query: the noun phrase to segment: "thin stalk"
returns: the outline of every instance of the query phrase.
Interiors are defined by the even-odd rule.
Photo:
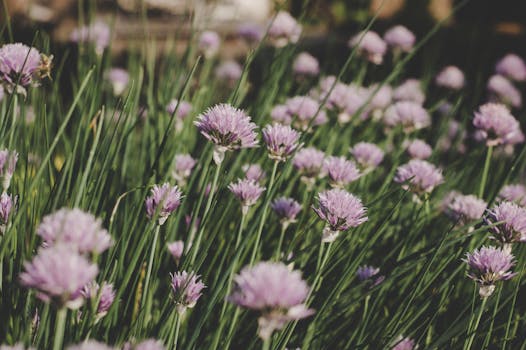
[[[197,256],[197,252],[198,252],[204,230],[204,228],[209,210],[210,210],[214,195],[216,191],[219,176],[222,162],[216,165],[216,169],[213,180],[210,192],[207,201],[203,215],[201,219],[202,224],[200,226],[195,244],[195,248],[193,248],[193,253],[191,258],[190,265],[193,265]]]
[[[269,350],[270,348],[271,342],[271,338],[269,337],[270,338],[266,339],[263,341],[262,350]]]
[[[64,336],[66,319],[67,315],[67,307],[63,307],[58,310],[57,317],[55,334],[53,346],[53,350],[61,350],[62,348],[63,340]]]
[[[270,198],[276,175],[279,161],[275,161],[274,164],[266,195],[262,215],[260,220],[256,238],[256,240],[250,261],[250,266],[254,263],[258,250],[261,237],[267,214],[270,201]]]
[[[13,94],[12,119],[11,130],[9,140],[9,147],[12,148],[13,146],[13,142],[15,130],[17,116],[18,102],[18,97],[16,91]]]
[[[464,350],[470,350],[474,341],[478,327],[479,324],[487,301],[487,298],[483,298],[482,301],[481,308],[480,306],[479,312],[476,318],[472,328],[469,333],[471,333],[471,334],[464,344]]]
[[[478,196],[479,198],[483,199],[485,187],[489,170],[490,161],[492,156],[493,146],[488,146],[485,162],[482,177],[480,184]]]
[[[281,229],[280,236],[277,248],[275,254],[274,258],[277,262],[279,259],[279,258],[281,251],[285,233],[287,229],[288,224],[283,223],[281,226]]]
[[[157,242],[158,240],[160,229],[160,225],[156,225],[154,233],[154,237],[152,245],[148,264],[147,271],[144,288],[144,292],[142,298],[142,303],[140,303],[144,306],[147,301],[149,296],[150,296],[149,286],[153,265]]]
[[[181,315],[178,315],[180,314],[176,312],[176,316],[175,333],[173,345],[173,349],[176,350],[177,348],[177,346],[179,334],[181,322]]]

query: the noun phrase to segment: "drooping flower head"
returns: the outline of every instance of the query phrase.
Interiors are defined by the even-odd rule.
[[[71,209],[67,208],[63,208],[55,212],[44,217],[37,229],[37,233],[43,240],[46,245],[62,244],[70,246],[72,250],[76,250],[81,254],[100,254],[109,248],[112,244],[112,239],[107,230],[102,227],[102,221],[91,214],[83,211],[77,208]]]
[[[475,114],[473,121],[473,125],[478,129],[482,138],[485,139],[488,146],[492,146],[510,143],[516,135],[521,133],[520,124],[505,106],[501,104],[488,103],[481,106]]]
[[[197,162],[191,155],[187,154],[176,154],[174,158],[174,163],[171,174],[174,179],[182,186],[186,185],[186,180],[191,174],[193,169],[197,163]]]
[[[10,185],[12,177],[13,176],[18,159],[18,153],[15,151],[11,151],[7,149],[2,149],[4,150],[0,150],[0,177],[2,181],[2,185],[3,191],[7,191]]]
[[[119,68],[112,68],[107,72],[106,77],[111,84],[113,89],[114,96],[120,96],[126,89],[128,85],[130,79],[129,74],[125,69]]]
[[[261,183],[265,180],[266,176],[265,172],[261,167],[259,164],[255,163],[253,164],[247,164],[243,165],[242,169],[245,174],[245,178],[252,181],[256,182]]]
[[[410,78],[406,80],[400,85],[393,90],[393,99],[396,101],[408,101],[416,103],[420,105],[424,103],[426,97],[422,88],[420,80]]]
[[[447,66],[442,69],[436,77],[435,80],[436,85],[442,87],[452,90],[459,90],[463,88],[465,84],[465,79],[464,74],[458,67],[454,66]]]
[[[378,65],[383,62],[383,57],[387,50],[387,45],[381,37],[375,32],[370,30],[365,32],[361,32],[351,38],[347,45],[352,48],[356,47],[361,55],[371,62]]]
[[[111,40],[111,31],[109,26],[104,22],[100,21],[96,21],[88,25],[78,28],[74,29],[70,37],[71,41],[78,43],[90,43],[94,45],[95,51],[98,55],[102,55],[104,49],[108,47]]]
[[[14,208],[16,204],[17,196],[13,199],[12,195],[10,195],[4,192],[0,196],[0,236],[4,234],[6,230],[9,223],[10,217],[12,216]]]
[[[522,107],[522,97],[521,93],[508,79],[503,76],[499,75],[494,75],[488,80],[487,87],[490,101],[498,103],[502,103],[510,106],[516,108]]]
[[[235,84],[241,77],[243,70],[242,66],[234,60],[227,60],[222,62],[221,62],[215,70],[215,74],[218,79],[225,82],[229,86],[234,86]]]
[[[265,340],[270,338],[273,332],[283,328],[289,321],[298,320],[312,315],[314,311],[308,308],[304,303],[309,293],[309,287],[303,279],[299,271],[291,271],[284,263],[260,262],[253,266],[248,266],[242,269],[239,275],[235,276],[233,290],[228,300],[239,306],[261,312],[258,320],[259,328],[258,333],[259,337]]]
[[[350,183],[358,179],[361,175],[359,170],[354,162],[346,159],[345,157],[339,157],[331,156],[326,159],[324,165],[324,170],[328,175],[331,186],[335,187],[342,188],[346,186]]]
[[[521,184],[510,184],[512,185],[507,185],[502,188],[498,195],[498,201],[505,201],[514,202],[518,204],[523,207],[526,206],[526,187]]]
[[[263,139],[269,152],[269,157],[277,161],[284,161],[293,154],[294,151],[300,146],[299,139],[301,134],[287,125],[277,124],[273,124],[271,125],[267,125],[262,131]]]
[[[202,291],[205,287],[204,283],[199,280],[200,276],[193,273],[188,273],[185,271],[170,274],[171,280],[172,295],[177,306],[178,312],[182,314],[188,308],[193,308],[198,300],[202,296]]]
[[[199,116],[195,124],[202,135],[215,144],[215,155],[214,159],[217,164],[222,163],[225,151],[243,148],[257,147],[258,143],[255,132],[256,126],[244,112],[227,104],[220,104],[212,107]]]
[[[20,278],[21,284],[26,287],[37,290],[37,295],[42,301],[56,303],[60,308],[64,306],[73,309],[80,307],[83,302],[82,289],[91,282],[92,282],[98,273],[98,269],[97,265],[91,263],[83,256],[69,246],[63,244],[59,244],[46,248],[41,248],[31,262],[24,262],[24,272],[21,273]]]
[[[175,260],[178,263],[182,256],[184,252],[184,242],[180,240],[169,243],[167,243],[167,248],[169,252]]]
[[[297,43],[301,35],[302,30],[302,26],[297,22],[295,18],[291,16],[289,12],[283,11],[279,11],[275,17],[271,21],[270,26],[267,33],[267,36],[272,45],[278,48],[284,47],[285,45]]]
[[[322,178],[325,174],[323,173],[323,169],[325,154],[321,151],[313,147],[308,147],[300,150],[296,153],[292,161],[294,167],[298,170],[301,175],[301,179],[307,186],[308,190],[311,190],[315,182],[316,178]]]
[[[84,287],[81,292],[83,296],[87,300],[98,300],[98,303],[96,311],[97,315],[95,316],[99,319],[105,316],[113,303],[115,299],[115,291],[113,287],[113,284],[104,282],[102,283],[102,287],[97,283],[93,281]]]
[[[372,266],[367,265],[363,265],[359,267],[358,268],[356,273],[358,278],[361,282],[367,281],[372,283],[371,284],[370,286],[371,288],[376,286],[385,280],[385,276],[381,275],[379,277],[380,270],[379,268]]]
[[[311,127],[325,124],[327,121],[327,117],[324,110],[320,110],[320,104],[315,100],[307,96],[297,96],[288,99],[285,104],[287,108],[287,114],[290,116],[294,126],[303,131],[310,131]]]
[[[489,297],[493,292],[498,281],[511,279],[516,274],[510,271],[515,264],[514,256],[508,251],[498,248],[489,246],[488,248],[487,246],[477,249],[472,253],[467,253],[464,260],[468,265],[468,277],[472,279],[480,285],[479,293],[482,298]]]
[[[526,81],[526,65],[523,59],[515,54],[508,54],[498,61],[495,68],[497,73],[506,77],[512,80],[519,81]]]
[[[445,205],[445,212],[452,220],[456,221],[460,221],[461,224],[466,224],[472,221],[480,219],[483,215],[487,207],[487,203],[483,200],[474,195],[465,195],[458,193],[454,193]]]
[[[420,139],[416,139],[411,141],[407,147],[407,152],[412,159],[425,159],[429,158],[432,154],[432,150],[431,146],[424,141]]]
[[[392,27],[386,31],[383,38],[389,47],[396,51],[407,52],[411,51],[414,45],[416,39],[415,36],[409,29],[402,25],[397,25]]]
[[[526,209],[516,204],[516,203],[505,201],[493,206],[490,210],[488,210],[484,219],[487,224],[492,226],[488,228],[492,234],[492,238],[498,241],[505,246],[506,249],[510,249],[511,243],[526,242]]]
[[[152,219],[157,213],[159,225],[163,225],[172,212],[176,210],[181,203],[182,194],[177,185],[172,187],[169,183],[165,183],[160,186],[155,184],[151,190],[151,196],[148,197],[145,202],[146,211],[148,218]]]
[[[431,119],[427,111],[423,107],[416,103],[407,101],[402,101],[394,104],[387,108],[384,115],[384,122],[387,127],[394,127],[401,126],[406,133],[407,133],[428,127],[431,123]]]
[[[296,222],[296,217],[301,210],[301,205],[295,200],[291,198],[281,197],[271,203],[271,207],[276,214],[279,218],[283,225],[288,225],[292,223]]]
[[[363,205],[361,200],[343,189],[332,189],[318,194],[318,208],[313,207],[313,209],[320,218],[326,222],[326,228],[323,233],[322,242],[331,242],[336,239],[340,231],[344,231],[352,227],[356,227],[362,224],[368,220],[367,214],[367,210]]]
[[[294,74],[302,76],[318,76],[320,69],[318,60],[310,54],[306,52],[302,52],[298,54],[293,63],[293,70]]]
[[[433,189],[444,181],[441,171],[432,164],[424,160],[414,159],[397,168],[396,175],[395,173],[394,181],[401,184],[403,188],[419,195],[432,192]]]
[[[203,54],[205,58],[209,58],[213,57],[218,53],[221,42],[221,40],[218,33],[214,31],[204,31],[200,36],[198,40],[198,47],[199,51]]]
[[[231,192],[241,201],[243,213],[247,212],[249,207],[255,204],[261,195],[265,191],[265,187],[260,186],[257,182],[251,180],[245,179],[238,179],[237,183],[231,183],[228,187]]]
[[[66,348],[66,350],[117,350],[117,348],[111,347],[103,343],[92,340],[87,340],[83,342],[76,345],[72,345]]]
[[[383,160],[384,156],[384,152],[376,145],[371,143],[363,142],[359,142],[351,148],[350,152],[360,167],[363,172],[366,173],[376,168]]]
[[[36,48],[30,47],[20,43],[6,44],[0,47],[0,82],[6,89],[10,93],[19,93],[25,95],[28,87],[38,84],[40,69],[42,66],[42,58],[40,53]]]

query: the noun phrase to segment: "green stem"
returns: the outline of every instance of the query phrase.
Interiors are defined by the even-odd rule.
[[[174,345],[173,348],[175,350],[177,349],[177,346],[179,334],[181,322],[181,314],[180,316],[177,312],[176,315],[176,320],[175,331],[175,335],[173,345]]]
[[[262,350],[269,350],[270,348],[271,342],[271,338],[269,337],[270,338],[266,339],[263,341]]]
[[[67,309],[66,307],[62,307],[62,308],[58,310],[57,317],[55,334],[53,346],[53,350],[61,350],[62,348],[63,340],[64,336],[66,319],[67,313]]]
[[[10,134],[9,143],[9,148],[13,148],[13,142],[15,130],[17,116],[18,102],[18,97],[16,92],[14,92],[13,95],[13,102],[12,117],[12,121]]]
[[[278,261],[279,261],[279,257],[281,252],[283,242],[285,233],[287,229],[287,224],[283,224],[282,223],[281,228],[280,236],[276,252],[275,253],[275,260]]]
[[[274,184],[276,174],[279,161],[275,161],[274,164],[269,184],[267,191],[262,215],[260,220],[256,238],[256,240],[250,261],[250,266],[254,263],[258,250],[260,241],[268,210],[272,188]]]
[[[487,301],[487,298],[483,298],[482,301],[481,308],[480,306],[479,312],[475,321],[472,328],[469,333],[471,334],[464,344],[464,350],[470,350],[474,341],[478,327],[479,324]]]
[[[160,225],[156,225],[154,233],[154,237],[152,245],[148,264],[146,277],[144,287],[142,299],[142,303],[140,303],[144,306],[147,301],[149,296],[150,296],[149,285],[150,280],[153,267],[154,258],[158,239],[160,230]]]
[[[493,146],[488,146],[482,177],[480,184],[478,196],[479,198],[483,199],[485,187],[489,170],[490,161],[492,156]]]
[[[237,236],[236,241],[235,248],[236,252],[238,248],[240,243],[241,243],[242,233],[244,228],[245,220],[247,215],[243,212],[242,214],[241,221],[239,227]]]
[[[190,264],[193,265],[197,256],[197,255],[204,230],[204,227],[206,223],[206,219],[212,203],[214,195],[216,191],[219,176],[221,167],[221,163],[216,165],[216,169],[211,188],[207,201],[203,215],[201,219],[201,224],[198,231],[197,238],[195,244],[195,248],[193,248],[193,253],[191,259]]]

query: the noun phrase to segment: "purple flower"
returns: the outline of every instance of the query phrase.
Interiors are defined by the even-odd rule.
[[[492,234],[492,238],[498,241],[505,246],[506,249],[510,249],[512,243],[522,242],[526,242],[526,210],[515,203],[505,201],[493,206],[490,210],[488,210],[484,220],[487,224],[493,226],[488,228]]]
[[[247,164],[243,165],[242,169],[245,174],[245,179],[260,183],[264,181],[266,177],[266,175],[264,171],[259,164]]]
[[[4,234],[7,228],[8,223],[11,216],[13,212],[13,208],[16,204],[16,197],[13,199],[12,195],[10,195],[5,192],[3,192],[0,197],[0,236]]]
[[[290,125],[292,122],[292,117],[289,113],[289,110],[287,106],[283,104],[281,104],[273,107],[270,114],[272,119],[274,122],[286,125]]]
[[[403,188],[419,195],[432,192],[433,189],[444,181],[441,171],[432,164],[424,160],[414,159],[397,168],[394,181],[401,184]]]
[[[165,110],[168,114],[172,115],[177,112],[176,117],[180,120],[182,120],[186,118],[190,113],[192,109],[192,104],[186,101],[180,101],[180,102],[176,99],[172,99],[167,105]]]
[[[200,36],[198,42],[198,47],[199,51],[203,54],[205,58],[210,58],[214,56],[218,53],[221,42],[221,40],[217,32],[211,31],[204,31]]]
[[[393,90],[393,99],[396,101],[408,101],[416,103],[420,105],[424,103],[426,97],[422,89],[420,81],[416,79],[407,79],[400,85]]]
[[[259,326],[258,335],[264,340],[269,339],[274,331],[281,329],[290,321],[302,319],[315,313],[304,304],[309,292],[308,284],[302,279],[300,271],[291,271],[284,263],[260,262],[255,265],[244,267],[234,279],[234,287],[232,293],[229,297],[229,301],[239,306],[261,312],[258,322]]]
[[[489,99],[493,102],[501,102],[515,108],[520,108],[522,105],[522,96],[520,92],[508,79],[503,76],[499,75],[494,75],[488,80],[487,87],[489,94]]]
[[[7,149],[3,149],[5,150],[0,150],[0,177],[2,181],[2,186],[4,191],[7,191],[10,185],[12,177],[13,176],[18,159],[18,153],[15,151],[11,151]]]
[[[488,146],[492,146],[510,143],[517,135],[521,133],[520,124],[505,106],[501,104],[487,103],[480,107],[473,120],[473,125],[479,130],[481,138],[485,139]]]
[[[418,347],[413,339],[407,338],[402,337],[404,336],[399,336],[393,343],[393,348],[392,346],[391,350],[413,350],[418,348],[416,347]]]
[[[495,68],[497,73],[506,77],[512,80],[519,81],[526,81],[526,64],[522,58],[514,54],[508,54],[498,61]]]
[[[215,73],[216,77],[220,80],[225,81],[228,85],[233,86],[241,77],[243,70],[242,66],[234,60],[228,60],[220,63],[218,67],[216,68]]]
[[[268,30],[267,35],[272,45],[278,48],[284,47],[290,43],[294,44],[298,41],[301,35],[302,30],[302,26],[289,13],[285,11],[279,11],[276,16],[272,19]]]
[[[161,341],[154,339],[147,339],[135,345],[132,349],[135,350],[164,350],[166,349]]]
[[[180,240],[179,241],[175,241],[167,244],[167,248],[169,252],[176,261],[178,263],[184,252],[184,242]]]
[[[249,207],[255,204],[261,195],[265,191],[265,187],[261,187],[257,182],[251,180],[245,179],[238,179],[237,183],[233,183],[229,184],[228,188],[241,202],[242,206],[242,210],[245,215]]]
[[[387,45],[396,51],[406,52],[410,52],[414,45],[416,39],[414,34],[408,29],[402,25],[397,25],[392,27],[386,31],[383,38]]]
[[[383,160],[384,156],[384,152],[376,145],[372,143],[360,142],[355,145],[350,151],[352,155],[357,162],[361,168],[364,173],[368,172],[376,168]]]
[[[172,293],[179,313],[181,314],[185,312],[187,308],[193,308],[202,294],[202,290],[206,287],[199,279],[201,277],[192,273],[189,274],[185,271],[170,274]]]
[[[378,65],[383,62],[383,57],[387,50],[387,45],[379,35],[376,32],[368,30],[370,31],[363,32],[363,31],[352,37],[348,43],[348,47],[357,47],[358,51],[363,55],[371,62]]]
[[[67,347],[67,350],[116,350],[116,348],[111,347],[103,343],[98,342],[93,340],[88,340],[78,344]]]
[[[425,128],[431,125],[431,118],[425,109],[417,103],[406,101],[402,101],[394,104],[387,108],[384,115],[384,123],[389,127],[394,127],[401,126],[406,133]]]
[[[277,161],[285,161],[300,145],[298,142],[301,134],[287,125],[277,124],[268,125],[262,130],[263,138],[269,152],[269,157]]]
[[[377,84],[370,86],[367,91],[368,97],[374,93],[370,101],[369,108],[373,111],[382,111],[392,104],[392,96],[393,92],[391,86],[387,85],[381,86],[379,90],[375,93],[376,88],[377,90]]]
[[[365,265],[363,265],[357,268],[357,276],[360,281],[363,282],[365,281],[372,282],[371,287],[370,285],[371,288],[376,286],[383,282],[385,278],[386,277],[382,275],[378,276],[380,269],[376,267]]]
[[[171,174],[174,179],[182,186],[186,185],[186,180],[191,174],[193,169],[197,163],[195,159],[188,154],[176,154],[174,158],[174,163]]]
[[[151,196],[146,199],[145,204],[148,218],[152,219],[157,213],[159,225],[163,225],[171,213],[177,209],[181,203],[182,194],[177,186],[172,186],[168,183],[164,183],[162,186],[154,185],[151,191]]]
[[[407,147],[407,152],[412,159],[425,159],[429,158],[432,154],[432,150],[431,146],[424,141],[419,139],[416,139],[411,141]]]
[[[342,189],[332,189],[318,194],[318,198],[319,208],[312,208],[322,220],[326,221],[326,228],[323,233],[322,242],[333,242],[337,237],[340,231],[344,231],[352,227],[357,227],[368,220],[367,214],[367,210],[363,205],[361,200],[353,195]]]
[[[106,76],[109,81],[112,85],[114,95],[119,96],[124,92],[128,85],[130,79],[129,74],[125,69],[119,68],[112,68],[107,72]]]
[[[510,185],[504,186],[501,190],[498,195],[498,199],[501,201],[505,201],[514,202],[522,206],[526,206],[526,187],[521,184],[514,184]]]
[[[313,126],[318,126],[327,123],[327,117],[324,111],[320,110],[320,104],[315,100],[307,96],[297,96],[288,99],[285,104],[287,107],[287,111],[293,121],[293,125],[300,130],[307,131]]]
[[[211,107],[199,116],[195,124],[202,135],[216,145],[214,161],[218,164],[222,162],[224,154],[227,150],[234,150],[244,148],[257,147],[258,143],[255,132],[256,126],[244,112],[227,104],[221,104]]]
[[[91,214],[78,209],[63,208],[55,212],[44,217],[37,229],[37,235],[39,235],[47,246],[57,244],[65,244],[76,250],[81,254],[100,254],[109,248],[112,244],[112,238],[102,226],[102,222]]]
[[[307,76],[318,76],[320,69],[318,60],[310,54],[306,52],[302,52],[297,55],[293,63],[293,70],[294,74],[298,75]]]
[[[83,256],[69,246],[59,244],[46,248],[41,248],[31,262],[24,262],[24,272],[21,273],[20,280],[23,286],[37,290],[38,296],[43,301],[48,302],[52,301],[57,304],[60,308],[64,306],[73,309],[80,307],[83,303],[82,288],[94,280],[98,272],[97,264],[92,264]]]
[[[336,80],[336,76],[328,76],[321,79],[318,87],[312,90],[310,93],[311,96],[321,102],[326,100],[326,105],[327,109],[331,110],[335,110],[336,112],[340,112],[344,110],[346,105],[346,100],[349,93],[348,85]]]
[[[446,202],[445,212],[452,220],[456,221],[460,221],[460,223],[465,224],[471,221],[480,219],[483,215],[487,207],[487,203],[483,200],[473,195],[465,195],[458,193],[453,193],[450,199]]]
[[[97,282],[91,282],[82,289],[81,293],[86,300],[90,299],[93,300],[98,301],[97,311],[97,320],[105,316],[113,303],[115,298],[115,292],[113,286],[114,284],[103,282],[102,289]]]
[[[361,112],[361,118],[366,119],[368,115],[368,111],[362,107],[366,106],[365,105],[369,96],[369,90],[360,86],[351,84],[346,86],[345,94],[342,101],[338,102],[338,108],[340,112],[338,115],[338,123],[343,124],[350,122],[353,117],[358,113]]]
[[[263,38],[264,34],[264,30],[261,25],[256,23],[248,22],[239,25],[237,29],[237,35],[245,40],[250,44],[254,44],[259,42]]]
[[[271,207],[279,218],[283,225],[288,225],[292,223],[296,222],[296,217],[301,210],[301,205],[295,200],[291,198],[281,197],[271,203]]]
[[[326,159],[324,165],[324,170],[328,175],[331,186],[336,187],[342,188],[354,181],[358,179],[361,175],[359,170],[354,162],[348,160],[344,157],[339,157],[331,156]]]
[[[0,83],[2,83],[9,93],[17,93],[26,94],[26,88],[37,84],[38,73],[40,72],[42,59],[38,50],[20,43],[6,44],[0,47]],[[16,86],[16,91],[14,90]]]
[[[466,257],[463,261],[468,264],[468,277],[472,279],[480,285],[479,293],[482,298],[489,297],[493,292],[495,288],[495,283],[501,280],[507,280],[516,275],[509,270],[515,265],[514,256],[509,251],[489,246],[477,249],[472,253],[467,253]]]
[[[442,87],[453,90],[459,90],[463,88],[465,83],[465,79],[464,74],[458,67],[454,66],[447,66],[441,70],[439,74],[436,76],[435,81],[436,85]]]
[[[323,177],[322,170],[324,164],[325,154],[321,151],[313,147],[308,147],[300,150],[296,153],[292,160],[294,167],[303,175],[304,179],[302,179],[308,183],[313,183],[315,178],[319,177]]]
[[[89,25],[79,28],[74,29],[70,37],[71,41],[78,43],[91,43],[94,45],[96,53],[101,56],[107,46],[108,48],[111,38],[111,31],[108,25],[101,21],[97,21]]]

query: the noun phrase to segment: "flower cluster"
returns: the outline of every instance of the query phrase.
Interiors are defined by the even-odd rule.
[[[151,219],[157,216],[159,225],[163,225],[172,212],[176,210],[181,204],[182,193],[177,186],[172,186],[168,183],[165,183],[160,186],[155,184],[151,190],[151,195],[145,200],[145,204],[147,216]]]

